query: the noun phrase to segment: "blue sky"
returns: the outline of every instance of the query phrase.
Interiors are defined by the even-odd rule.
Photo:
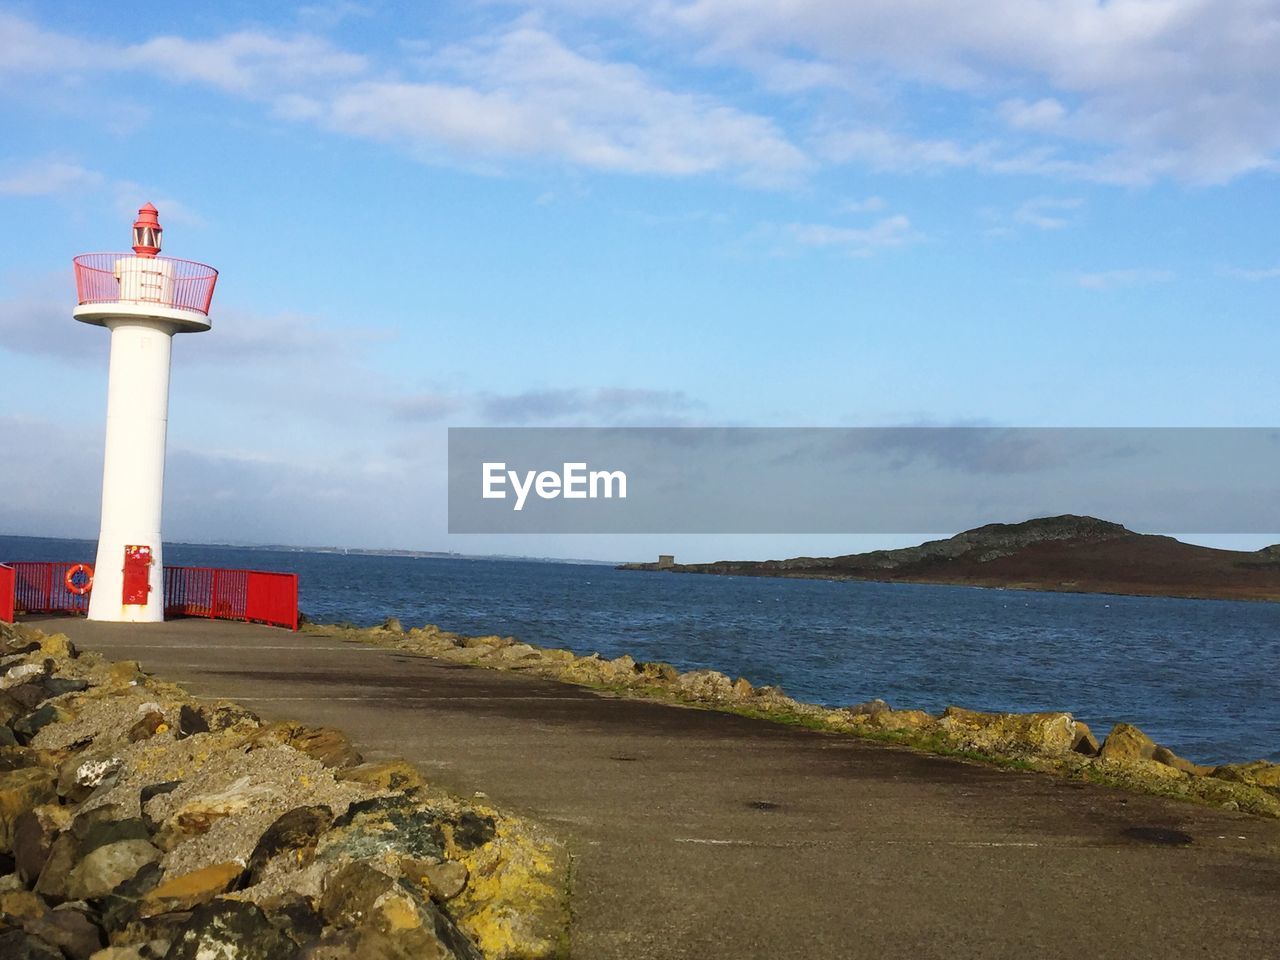
[[[872,543],[830,539],[447,537],[444,520],[444,434],[449,425],[786,425],[1263,426],[1277,423],[1280,118],[1280,2],[966,0],[560,2],[223,4],[193,10],[171,4],[0,3],[0,427],[8,441],[0,466],[0,531],[92,536],[96,532],[107,351],[104,331],[72,322],[71,255],[127,247],[132,212],[145,200],[160,207],[167,253],[220,268],[212,333],[177,338],[172,390],[165,534],[172,539],[310,543],[622,558],[675,549],[690,560],[855,549]]]

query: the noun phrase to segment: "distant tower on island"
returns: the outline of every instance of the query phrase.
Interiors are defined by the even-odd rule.
[[[161,525],[172,338],[175,333],[209,330],[208,314],[218,273],[209,266],[160,256],[162,230],[156,208],[148,203],[140,209],[133,227],[133,253],[84,254],[74,259],[78,301],[74,319],[107,328],[111,335],[100,533],[88,610],[89,620],[136,622],[164,620],[164,600]]]

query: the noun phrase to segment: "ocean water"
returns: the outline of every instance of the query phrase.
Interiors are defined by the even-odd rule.
[[[421,559],[170,544],[165,549],[166,563],[298,572],[302,610],[313,619],[371,625],[395,615],[406,627],[430,623],[461,633],[511,635],[536,645],[670,662],[682,669],[708,667],[761,684],[777,684],[795,698],[836,706],[882,697],[895,706],[939,711],[949,703],[992,711],[1070,710],[1102,736],[1117,721],[1133,722],[1178,753],[1202,763],[1280,758],[1280,604],[1061,594],[958,587],[701,576],[617,571],[605,566],[508,560]],[[95,554],[89,542],[0,537],[0,560],[88,560]]]

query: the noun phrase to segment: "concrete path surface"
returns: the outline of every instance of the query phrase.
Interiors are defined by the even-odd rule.
[[[268,628],[193,620],[134,626],[61,619],[44,625],[112,658],[131,659],[202,696],[235,698],[265,716],[341,727],[371,759],[403,755],[438,783],[459,793],[485,792],[494,803],[538,819],[566,840],[575,859],[573,955],[580,960],[807,958],[1144,958],[1280,956],[1280,823],[1087,785],[919,755],[902,749],[705,711],[603,696],[585,689],[516,674],[452,665],[416,655]]]

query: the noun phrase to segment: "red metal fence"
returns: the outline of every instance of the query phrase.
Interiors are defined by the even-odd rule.
[[[0,564],[0,622],[7,622],[12,623],[14,619],[14,599],[15,571],[11,566]]]
[[[9,621],[17,610],[33,613],[60,612],[85,612],[88,606],[88,594],[79,595],[67,589],[65,579],[68,571],[75,566],[75,562],[14,562],[6,565],[12,570],[12,588],[7,592],[8,602],[11,606]],[[0,612],[5,608],[4,583],[0,578]]]
[[[298,626],[298,578],[296,574],[243,570],[168,566],[163,569],[165,616],[188,616],[256,622],[285,627],[296,631]],[[65,576],[74,563],[17,562],[0,566],[0,619],[11,623],[15,613],[85,612],[88,606],[88,595],[76,595],[65,587]]]
[[[164,572],[165,616],[188,616],[251,621],[286,627],[296,631],[298,618],[297,609],[298,578],[296,574],[210,568],[166,566]]]
[[[164,257],[145,258],[157,267],[155,283],[145,284],[145,291],[138,296],[127,296],[128,291],[123,291],[118,265],[121,260],[135,261],[139,259],[132,253],[91,253],[74,257],[74,263],[79,305],[138,299],[180,309],[192,310],[207,315],[209,310],[218,274],[217,270],[204,264]]]

